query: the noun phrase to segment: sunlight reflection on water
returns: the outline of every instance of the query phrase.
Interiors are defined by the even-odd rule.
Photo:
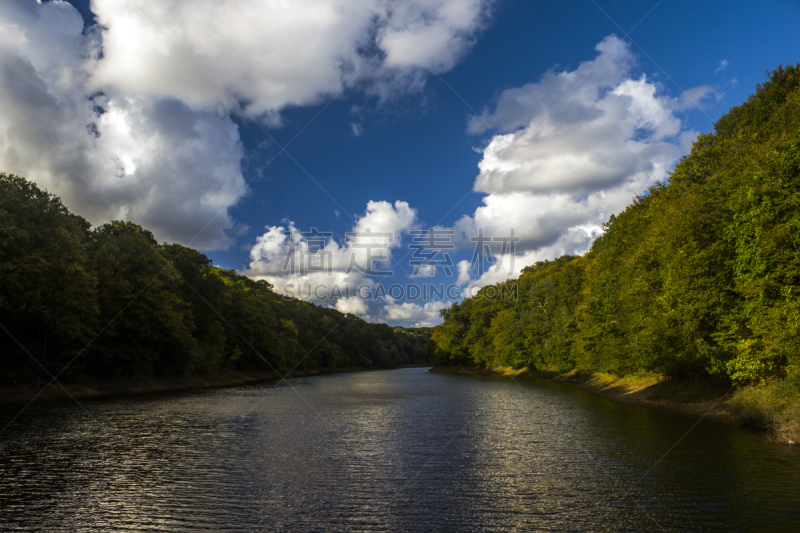
[[[92,531],[153,530],[389,531],[485,531],[642,530],[691,531],[800,530],[800,451],[744,429],[703,422],[642,482],[641,477],[695,420],[613,403],[562,384],[521,380],[519,385],[500,377],[440,375],[415,368],[293,379],[290,387],[271,383],[233,388],[85,402],[92,419],[70,404],[34,404],[0,438],[0,528]],[[17,414],[9,406],[0,412],[5,419]]]

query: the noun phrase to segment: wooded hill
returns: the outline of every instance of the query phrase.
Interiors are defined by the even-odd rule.
[[[445,323],[436,327],[426,352],[435,364],[473,364],[566,371],[584,369],[618,374],[656,373],[677,377],[705,375],[722,376],[738,382],[761,383],[780,379],[796,371],[800,361],[800,70],[799,65],[776,69],[746,102],[720,118],[712,132],[698,137],[689,155],[682,159],[665,183],[657,183],[619,215],[610,217],[588,254],[540,262],[523,269],[518,280],[507,281],[505,285],[518,284],[518,299],[490,299],[485,288],[477,295],[442,311]],[[493,287],[490,293],[514,292]]]
[[[275,294],[270,285],[214,266],[208,256],[178,244],[158,243],[151,232],[131,222],[114,221],[94,228],[83,218],[70,212],[59,199],[23,178],[0,173],[0,369],[0,384],[22,384],[37,379],[49,379],[39,362],[53,375],[67,369],[58,379],[67,381],[85,376],[102,379],[184,376],[224,369],[249,370],[333,369],[355,366],[371,368],[423,362],[423,346],[430,336],[425,328],[401,328],[367,322],[355,316]]]

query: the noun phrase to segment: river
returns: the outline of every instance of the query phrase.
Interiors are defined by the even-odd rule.
[[[311,377],[222,389],[84,401],[88,414],[73,403],[34,402],[0,437],[0,529],[12,530],[83,531],[453,531],[800,531],[800,450],[744,428],[703,421],[688,433],[696,419],[610,402],[567,385],[534,380],[429,373],[423,367]],[[20,406],[0,407],[1,427],[19,412]]]

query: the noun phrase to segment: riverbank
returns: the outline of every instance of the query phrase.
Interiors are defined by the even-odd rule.
[[[51,384],[43,390],[47,382],[43,381],[15,387],[0,387],[0,404],[19,403],[26,403],[34,399],[48,401],[71,400],[65,389],[76,399],[84,399],[125,396],[196,389],[206,389],[227,387],[280,379],[280,375],[272,371],[246,371],[222,370],[212,373],[170,378],[148,378],[137,380],[119,380],[111,382],[88,378],[79,379],[72,383],[66,383],[63,388],[57,384]],[[369,370],[365,367],[353,366],[333,369],[296,370],[291,372],[290,377],[298,377]]]
[[[747,425],[771,432],[777,440],[791,444],[800,444],[800,376],[793,374],[789,378],[761,387],[749,386],[734,388],[725,380],[700,379],[688,380],[671,380],[659,375],[631,376],[622,377],[591,371],[560,373],[556,371],[531,371],[526,368],[499,367],[489,368],[472,365],[434,366],[430,372],[462,374],[485,374],[539,379],[572,384],[583,390],[619,403],[639,405],[660,410],[680,413],[697,418],[704,417],[723,423]]]
[[[531,371],[526,368],[516,369],[509,367],[488,368],[468,365],[440,366],[431,368],[431,372],[466,374],[486,374],[541,379],[572,384],[583,390],[609,399],[618,403],[641,405],[646,407],[698,417],[702,416],[725,423],[741,423],[730,409],[730,385],[721,381],[697,380],[684,382],[668,380],[659,375],[621,377],[595,372],[574,372],[563,374],[556,371]]]

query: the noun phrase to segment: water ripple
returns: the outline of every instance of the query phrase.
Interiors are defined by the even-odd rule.
[[[704,422],[644,479],[649,468],[692,424],[694,420],[612,403],[560,384],[524,381],[521,387],[502,378],[429,374],[420,368],[295,379],[292,388],[274,384],[87,402],[91,418],[72,405],[34,404],[0,438],[0,527],[6,530],[88,531],[457,531],[693,531],[800,530],[800,453],[747,430]],[[0,413],[7,420],[17,413]]]

